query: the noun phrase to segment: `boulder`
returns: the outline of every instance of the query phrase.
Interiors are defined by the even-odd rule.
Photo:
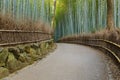
[[[20,60],[22,62],[27,62],[27,55],[25,51],[24,53],[20,53],[20,55],[18,60]]]
[[[9,70],[7,68],[1,67],[0,68],[0,79],[4,77],[9,75]]]
[[[9,49],[8,47],[8,51],[12,53],[14,54],[12,55],[14,55],[16,59],[18,59],[20,55],[19,52],[20,54],[20,50],[19,49],[14,47],[10,47]]]
[[[30,53],[30,48],[32,47],[28,46],[25,46],[24,49],[26,53]]]
[[[0,67],[1,67],[5,66],[7,58],[9,53],[7,49],[3,49],[3,50],[0,54]]]
[[[29,55],[24,52],[25,53],[21,53],[19,59],[18,60],[27,65],[31,64],[35,61],[33,60],[32,59]]]
[[[0,48],[0,54],[2,52],[4,48]]]
[[[37,56],[38,55],[42,55],[41,50],[39,47],[36,51]]]
[[[29,55],[32,59],[36,61],[36,59],[37,61],[39,57],[36,53],[36,50],[32,48],[30,48],[30,52]]]
[[[21,53],[25,52],[24,47],[24,45],[18,45],[17,48],[19,49],[20,53]]]
[[[39,47],[36,51],[37,56],[38,54],[39,59],[43,58],[42,57],[42,53],[40,48]]]
[[[39,44],[37,43],[33,43],[31,46],[31,48],[38,49],[39,48]]]
[[[45,49],[49,49],[49,43],[46,43],[45,47],[47,48]]]
[[[29,64],[33,63],[33,61],[31,57],[25,52],[24,53],[20,53],[20,56],[18,60],[19,60],[23,63],[25,63]]]
[[[10,70],[8,71],[13,72],[21,68],[22,66],[21,62],[19,61],[17,61],[17,60],[13,54],[14,53],[9,53],[7,62],[6,63],[6,67]]]
[[[46,48],[46,44],[47,43],[43,42],[40,44],[40,48],[43,55],[46,54],[47,50]]]

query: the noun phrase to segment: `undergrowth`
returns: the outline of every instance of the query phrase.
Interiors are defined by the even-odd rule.
[[[16,20],[16,19],[11,16],[13,15],[8,14],[4,14],[4,15],[0,13],[0,30],[18,30],[33,31],[42,31],[48,33],[52,33],[53,30],[52,29],[49,24],[46,24],[39,20],[40,21],[33,21],[29,19],[21,20]]]
[[[108,40],[114,42],[118,44],[120,44],[120,29],[119,28],[115,28],[117,29],[111,30],[104,29],[99,31],[98,31],[94,33],[91,33],[87,34],[87,33],[76,35],[64,37],[59,40],[59,41],[63,41],[63,43],[66,39],[66,41],[78,39],[80,40],[85,39],[83,40],[92,39],[103,39]]]

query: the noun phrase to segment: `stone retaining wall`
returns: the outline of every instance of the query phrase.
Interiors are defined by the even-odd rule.
[[[41,42],[28,44],[23,45],[19,45],[10,47],[6,47],[0,48],[0,78],[2,78],[9,75],[9,74],[14,72],[24,67],[33,63],[35,63],[33,62],[41,59],[44,58],[47,54],[55,49],[55,43],[54,45],[53,40],[50,41],[44,42],[45,41]]]

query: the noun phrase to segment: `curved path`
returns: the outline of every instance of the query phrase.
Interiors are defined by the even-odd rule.
[[[58,44],[58,46],[56,50],[45,58],[43,60],[39,61],[36,63],[17,72],[17,73],[10,76],[4,79],[7,80],[108,80],[108,73],[104,57],[102,52],[99,51],[91,48],[89,47],[83,46],[72,44]]]

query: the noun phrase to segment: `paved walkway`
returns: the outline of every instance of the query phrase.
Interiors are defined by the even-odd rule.
[[[101,52],[97,50],[93,49],[89,47],[72,44],[58,44],[58,46],[55,52],[52,53],[42,60],[34,64],[19,71],[15,74],[11,75],[8,77],[3,80],[108,80],[107,69],[105,62],[105,60]]]

